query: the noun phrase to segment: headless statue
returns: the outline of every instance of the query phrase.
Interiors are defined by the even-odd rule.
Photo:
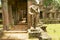
[[[31,5],[29,8],[29,13],[31,16],[31,26],[35,28],[36,28],[39,21],[39,15],[40,11],[39,6],[35,5]]]

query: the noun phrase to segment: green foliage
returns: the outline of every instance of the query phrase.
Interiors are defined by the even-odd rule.
[[[44,5],[47,6],[51,4],[53,0],[44,0]]]
[[[44,0],[43,4],[47,7],[47,6],[51,5],[52,6],[56,8],[60,6],[60,3],[57,2],[60,2],[60,0],[57,1],[56,0]],[[51,5],[52,4],[52,5]]]

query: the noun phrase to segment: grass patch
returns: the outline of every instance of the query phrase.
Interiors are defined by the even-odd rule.
[[[0,21],[2,21],[1,19]]]
[[[60,24],[46,24],[47,26],[47,30],[48,34],[52,37],[52,40],[60,40]]]
[[[0,28],[4,27],[2,26],[4,25],[0,25]]]

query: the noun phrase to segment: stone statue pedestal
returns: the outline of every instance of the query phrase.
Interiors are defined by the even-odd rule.
[[[41,35],[41,33],[40,29],[36,28],[30,28],[32,29],[28,29],[29,37],[30,38],[39,38],[37,37]]]

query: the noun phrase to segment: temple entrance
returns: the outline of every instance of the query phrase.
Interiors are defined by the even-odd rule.
[[[11,13],[9,13],[13,16],[12,17],[14,28],[14,30],[27,30],[27,0],[9,0],[9,6],[11,4],[12,15]],[[9,12],[10,12],[10,11],[9,10]]]

